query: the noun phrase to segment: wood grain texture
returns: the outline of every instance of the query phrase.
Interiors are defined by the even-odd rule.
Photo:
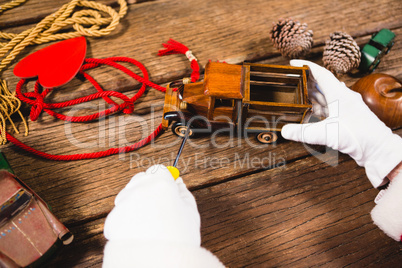
[[[129,11],[121,23],[111,35],[101,38],[88,38],[89,44],[87,57],[101,58],[115,56],[126,56],[135,58],[144,64],[151,73],[151,80],[157,83],[167,82],[181,77],[190,75],[191,69],[187,61],[180,55],[157,57],[156,53],[169,38],[173,38],[187,45],[198,59],[201,66],[205,66],[208,60],[219,60],[231,63],[240,63],[244,61],[256,61],[279,55],[269,39],[269,32],[273,21],[280,17],[290,17],[308,23],[310,28],[314,30],[315,45],[323,44],[332,32],[341,29],[355,37],[364,36],[384,27],[394,29],[402,25],[400,1],[372,1],[363,3],[357,0],[352,2],[324,3],[320,1],[292,1],[287,4],[292,8],[284,8],[282,3],[273,1],[255,0],[246,3],[242,0],[232,1],[210,1],[201,2],[183,1],[153,1],[130,6]],[[116,76],[112,77],[106,68],[101,68],[96,78],[108,88],[131,88],[136,84]],[[12,66],[2,75],[8,78],[11,87],[15,86],[17,79],[12,79]],[[23,57],[27,54],[44,46],[28,48],[16,61]],[[360,19],[364,17],[364,22],[356,23]],[[70,84],[75,88],[78,84]],[[371,14],[369,20],[366,14]]]
[[[328,152],[320,161],[314,157],[308,157],[287,165],[282,169],[274,169],[247,176],[222,184],[195,192],[202,220],[203,245],[214,253],[229,267],[259,266],[270,267],[309,267],[316,266],[342,267],[350,265],[360,267],[374,263],[382,267],[397,267],[400,263],[400,245],[387,242],[383,233],[372,224],[369,213],[374,205],[373,199],[377,193],[366,180],[363,169],[357,168],[355,163],[349,157]],[[322,160],[330,161],[337,157],[338,165],[334,167],[322,162]]]
[[[71,1],[68,0],[60,0],[56,1],[28,1],[23,4],[17,8],[11,9],[3,13],[0,17],[0,29],[4,29],[38,22],[47,16],[55,12],[61,8],[65,4]],[[114,7],[118,6],[117,1],[113,0],[97,0],[97,2],[106,5]]]
[[[399,245],[385,235],[372,223],[369,216],[376,190],[372,189],[362,169],[346,156],[340,156],[338,166],[328,166],[324,161],[336,162],[336,155],[327,155],[321,161],[310,155],[311,148],[298,143],[284,141],[274,146],[260,145],[253,138],[229,140],[226,134],[192,140],[185,146],[179,165],[183,178],[196,197],[202,217],[203,244],[230,267],[255,266],[304,266],[323,265],[335,267],[350,265],[359,267],[369,264],[386,267],[395,266],[402,262]],[[210,60],[224,60],[230,63],[252,62],[288,65],[289,60],[281,56],[269,39],[271,24],[279,18],[292,17],[308,24],[314,32],[314,47],[307,59],[321,64],[323,45],[329,34],[339,29],[352,35],[360,46],[369,41],[371,33],[383,28],[389,28],[396,33],[395,44],[390,53],[384,57],[376,72],[383,72],[402,80],[402,7],[397,0],[365,1],[288,1],[239,0],[225,1],[177,1],[153,1],[131,5],[128,13],[116,30],[108,37],[87,39],[89,47],[87,57],[128,56],[142,62],[150,72],[151,81],[164,85],[191,73],[190,64],[183,55],[157,57],[156,53],[169,38],[173,38],[188,46],[199,60],[201,68]],[[40,159],[9,144],[1,148],[18,176],[50,204],[56,216],[70,228],[76,237],[72,245],[64,248],[47,267],[100,267],[104,242],[102,231],[104,219],[113,206],[113,199],[133,175],[156,163],[172,164],[181,141],[169,131],[161,135],[154,143],[130,154],[112,156],[102,159],[67,162],[57,162]],[[67,154],[98,151],[133,143],[153,130],[161,122],[164,94],[151,89],[135,105],[134,115],[116,114],[104,120],[72,125],[53,119],[44,112],[36,122],[29,122],[30,136],[15,135],[18,139],[38,149],[55,154]],[[23,6],[0,15],[0,23],[7,24],[5,31],[20,32],[67,1],[46,1],[30,0]],[[102,67],[89,71],[105,89],[121,91],[132,97],[140,86],[137,82],[109,67]],[[61,101],[87,95],[96,92],[89,83],[76,78],[67,85],[54,91],[47,101]],[[2,75],[13,89],[19,80],[11,74],[16,61],[46,45],[28,47]],[[106,108],[104,102],[94,102],[62,111],[66,114],[82,114]],[[349,74],[338,77],[350,87],[360,78],[361,74]],[[28,115],[29,107],[23,107],[24,114]],[[401,128],[395,132],[402,135]],[[27,87],[32,90],[32,81]],[[313,148],[321,152],[324,148]]]
[[[400,262],[400,245],[388,241],[387,237],[372,223],[369,214],[374,205],[373,199],[377,193],[365,177],[364,169],[357,167],[356,163],[347,156],[329,150],[320,160],[312,156],[292,162],[282,167],[264,171],[206,188],[193,191],[197,201],[202,220],[202,245],[218,256],[227,267],[278,267],[310,267],[315,265],[337,267],[350,265],[359,267],[372,264],[378,267],[397,267]],[[89,263],[95,266],[101,265],[103,247],[106,241],[103,236],[103,218],[70,227],[76,234],[76,241],[78,248],[69,245],[55,257],[46,267],[53,267],[61,264],[65,267],[88,267]],[[322,161],[337,162],[337,166],[329,165]]]

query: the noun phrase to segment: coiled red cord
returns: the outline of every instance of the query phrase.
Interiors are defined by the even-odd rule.
[[[53,90],[47,88],[40,92],[40,83],[36,81],[33,92],[22,93],[22,87],[26,83],[26,79],[21,79],[18,83],[16,89],[16,94],[19,99],[27,104],[32,105],[29,118],[33,121],[37,120],[41,112],[44,111],[50,115],[62,120],[73,122],[85,122],[97,119],[119,111],[129,114],[134,111],[134,103],[138,98],[142,96],[148,86],[165,93],[165,88],[149,81],[149,76],[147,71],[141,63],[133,59],[126,57],[111,57],[104,59],[99,59],[89,58],[84,60],[84,63],[78,72],[92,83],[98,92],[87,96],[64,102],[56,103],[45,103],[45,97]],[[100,66],[101,65],[108,65],[124,72],[141,83],[142,85],[138,92],[131,98],[121,93],[114,91],[104,91],[94,78],[84,71]],[[23,143],[8,133],[6,133],[6,139],[19,147],[41,157],[52,160],[66,161],[98,158],[121,153],[125,153],[133,151],[149,143],[162,132],[162,124],[160,124],[149,136],[131,145],[117,148],[111,148],[107,150],[98,152],[67,155],[53,155],[35,149]],[[93,114],[82,116],[68,116],[55,112],[54,109],[63,108],[101,98],[102,98],[113,107],[107,109]],[[190,81],[194,82],[199,79],[199,66],[197,60],[188,48],[182,44],[170,38],[167,44],[163,44],[165,50],[160,50],[158,55],[181,54],[185,54],[191,63],[192,72]],[[125,62],[130,63],[138,67],[142,73],[141,77],[117,62]],[[110,98],[112,96],[122,99],[124,103],[118,104]]]
[[[162,92],[166,92],[166,88],[153,83],[148,80],[149,76],[147,71],[141,63],[133,59],[125,57],[113,57],[104,59],[96,59],[90,58],[85,60],[79,72],[94,85],[98,92],[87,96],[64,102],[56,103],[47,103],[43,100],[51,91],[51,89],[45,89],[40,93],[40,86],[38,80],[35,84],[33,92],[22,93],[21,90],[27,79],[21,79],[17,85],[16,90],[17,97],[22,101],[32,105],[30,116],[31,120],[35,121],[43,111],[59,119],[72,122],[86,122],[103,117],[118,111],[122,111],[127,114],[133,113],[134,107],[134,102],[143,95],[147,86],[151,87]],[[138,92],[131,98],[121,93],[114,91],[104,91],[94,78],[84,71],[100,66],[101,65],[108,65],[122,71],[142,83],[142,85]],[[46,159],[67,161],[98,158],[121,153],[125,153],[133,151],[147,144],[162,132],[162,125],[159,125],[149,136],[131,145],[117,148],[111,148],[107,150],[98,152],[67,155],[53,155],[35,149],[23,143],[8,133],[6,133],[7,139],[17,146],[23,149]],[[113,106],[105,110],[90,115],[80,116],[67,116],[56,112],[52,109],[62,108],[101,98]],[[142,72],[143,76],[141,77],[117,62],[127,62],[136,65]],[[119,98],[125,102],[118,104],[109,98],[111,96]]]

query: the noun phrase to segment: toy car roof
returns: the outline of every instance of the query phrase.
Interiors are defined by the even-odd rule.
[[[391,31],[387,29],[381,29],[377,34],[373,35],[372,39],[373,41],[378,43],[385,47],[389,45],[389,42],[392,42],[395,37],[395,34]]]
[[[208,62],[205,68],[204,85],[204,94],[207,96],[226,99],[230,98],[233,99],[243,99],[243,90],[242,77],[243,69],[241,65],[234,65],[225,63],[215,62]]]
[[[0,190],[1,188],[0,197],[0,211],[3,209],[2,204],[4,203],[20,189],[22,189],[22,186],[15,180],[8,176],[0,176]],[[1,169],[0,174],[2,174],[1,172],[3,172]]]

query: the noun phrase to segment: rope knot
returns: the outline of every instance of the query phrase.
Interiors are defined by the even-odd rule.
[[[35,99],[35,103],[33,104],[31,108],[30,117],[31,121],[36,121],[38,118],[44,107],[44,99],[42,95],[40,93],[32,92],[33,93],[31,97],[32,97]]]
[[[90,36],[94,34],[95,31],[99,30],[101,25],[103,24],[102,21],[102,17],[99,12],[98,12],[94,10],[80,10],[82,11],[75,12],[72,17],[74,31],[75,29],[79,34],[84,35]],[[82,25],[90,25],[90,27],[86,28]],[[99,36],[100,36],[100,34],[96,34],[94,35]]]
[[[159,50],[158,55],[160,56],[174,54],[183,54],[187,57],[191,64],[191,67],[193,71],[191,75],[191,82],[195,82],[199,79],[200,75],[199,70],[199,66],[197,60],[197,58],[193,55],[192,51],[188,49],[188,47],[172,39],[169,39],[167,43],[162,45],[166,48],[162,50]]]
[[[121,111],[126,114],[130,114],[133,113],[134,109],[134,104],[132,100],[128,100],[127,102],[126,100],[127,105],[126,108],[125,108]]]
[[[191,50],[188,50],[185,54],[185,55],[188,59],[191,63],[193,60],[197,61],[197,58],[193,55]]]

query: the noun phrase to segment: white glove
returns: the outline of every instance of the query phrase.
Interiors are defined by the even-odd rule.
[[[385,190],[381,190],[379,194],[376,199],[377,204],[374,208],[371,213],[372,218],[375,224],[389,236],[397,241],[402,241],[402,176],[402,172],[395,177],[393,179]]]
[[[194,197],[187,188],[180,177],[175,181],[168,169],[161,165],[156,165],[149,168],[146,172],[142,172],[134,176],[122,191],[116,196],[114,208],[108,216],[105,223],[104,234],[108,241],[105,247],[103,267],[205,267],[204,265],[211,267],[224,267],[217,258],[208,251],[200,247],[201,242],[200,227],[200,217]]]
[[[282,130],[282,135],[284,138],[296,141],[320,145],[325,145],[346,154],[350,155],[360,166],[364,166],[368,177],[374,187],[380,186],[388,173],[402,161],[402,138],[395,134],[382,122],[371,111],[363,101],[361,95],[349,89],[342,83],[328,70],[312,62],[301,60],[293,60],[289,62],[293,66],[301,66],[305,65],[309,66],[311,72],[310,78],[318,91],[314,96],[319,96],[320,91],[325,98],[327,104],[329,116],[326,119],[316,123],[302,124],[289,124],[284,126]],[[320,114],[325,114],[325,109],[320,109]]]

